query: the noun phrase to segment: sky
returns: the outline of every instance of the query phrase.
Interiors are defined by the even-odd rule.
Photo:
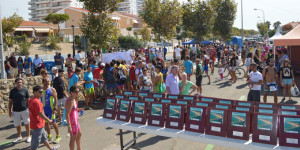
[[[260,9],[264,10],[265,16],[265,21],[270,21],[273,26],[273,22],[280,21],[283,25],[290,22],[295,21],[295,22],[300,21],[300,10],[299,8],[300,4],[300,0],[243,0],[243,25],[244,29],[252,29],[257,30],[256,24],[259,22],[263,22],[263,15],[262,11],[254,11],[254,8]],[[29,13],[28,6],[29,8],[28,2],[31,0],[0,0],[1,8],[1,17],[9,17],[15,12],[26,20],[29,20],[30,16],[27,14]],[[241,28],[241,0],[234,0],[238,4],[236,18],[234,22],[234,27]],[[187,0],[178,0],[181,2],[187,2]],[[271,30],[273,27],[271,25]]]

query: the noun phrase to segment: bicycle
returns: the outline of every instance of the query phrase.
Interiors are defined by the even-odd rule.
[[[246,72],[245,71],[243,68],[238,66],[235,72],[237,78],[239,79],[243,79],[245,75]],[[229,66],[227,62],[226,65],[226,66],[223,73],[224,77],[225,78],[229,76]]]

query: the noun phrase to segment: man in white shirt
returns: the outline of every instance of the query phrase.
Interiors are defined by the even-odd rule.
[[[34,60],[33,59],[34,71],[34,76],[36,76],[40,74],[41,66],[43,62],[41,58],[39,58],[38,54],[36,54]]]
[[[78,50],[78,52],[74,57],[76,61],[76,67],[80,67],[82,70],[83,68],[82,60],[84,60],[84,57],[82,57],[81,52],[81,50]]]
[[[245,77],[247,77],[247,81],[250,87],[250,92],[249,90],[247,101],[261,102],[260,101],[260,95],[261,87],[263,79],[263,77],[261,73],[257,71],[257,65],[254,63],[253,62],[250,66],[250,69],[253,71],[247,76]]]
[[[175,56],[176,59],[181,60],[181,56],[180,52],[182,51],[179,47],[178,45],[177,48],[174,50]]]
[[[175,65],[171,67],[171,74],[167,76],[166,81],[166,90],[167,94],[176,94],[178,95],[180,91],[179,90],[179,78],[177,74],[178,74],[178,67],[179,66]]]

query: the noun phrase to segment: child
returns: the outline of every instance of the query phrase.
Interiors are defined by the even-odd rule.
[[[224,71],[223,64],[221,64],[219,69],[218,72],[220,76],[220,79],[223,80],[223,73]]]

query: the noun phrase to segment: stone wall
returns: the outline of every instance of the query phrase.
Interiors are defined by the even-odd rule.
[[[7,113],[8,111],[9,94],[11,89],[15,87],[15,79],[0,79],[0,114]],[[33,95],[33,90],[32,90],[34,86],[38,85],[42,86],[42,79],[40,76],[37,76],[33,77],[27,77],[23,78],[23,87],[27,88],[31,98]],[[78,97],[80,101],[84,99],[83,86],[80,86],[80,92]],[[65,88],[67,91],[68,83],[68,78],[66,74],[65,79]]]

